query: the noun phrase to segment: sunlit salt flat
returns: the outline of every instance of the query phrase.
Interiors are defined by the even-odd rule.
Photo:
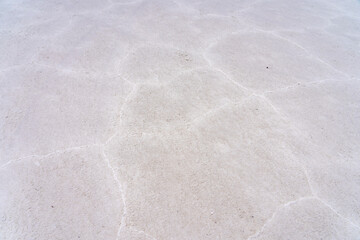
[[[264,240],[356,240],[360,239],[360,3],[354,0],[127,0],[0,0],[0,239],[5,240],[171,240],[205,239]]]

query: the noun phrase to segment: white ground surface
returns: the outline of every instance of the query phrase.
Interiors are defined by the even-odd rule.
[[[0,240],[92,239],[97,240],[226,239],[271,240],[324,239],[355,240],[360,238],[360,3],[349,0],[145,0],[141,1],[91,0],[86,1],[62,0],[0,0]]]

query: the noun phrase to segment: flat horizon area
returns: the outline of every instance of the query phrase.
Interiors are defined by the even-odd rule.
[[[78,0],[0,0],[0,240],[285,240],[360,240],[360,0]]]

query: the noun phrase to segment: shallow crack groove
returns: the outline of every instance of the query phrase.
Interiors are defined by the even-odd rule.
[[[76,150],[79,150],[90,147],[100,146],[102,145],[96,144],[90,144],[86,145],[83,145],[71,147],[59,150],[56,150],[52,152],[40,155],[30,155],[16,159],[11,160],[4,164],[0,166],[0,170],[13,163],[31,158],[43,159],[44,158],[59,154],[61,154],[69,152]]]
[[[347,222],[354,227],[360,230],[360,226],[357,225],[350,220],[339,213],[329,204],[327,203],[322,199],[318,197],[314,197],[323,204],[338,216]]]
[[[316,196],[315,191],[310,181],[310,178],[307,170],[305,166],[303,166],[305,165],[300,163],[301,166],[305,175],[306,179],[310,189],[312,195],[315,196]]]
[[[200,66],[202,67],[197,67],[191,68],[181,71],[176,75],[174,76],[172,80],[163,83],[159,83],[158,80],[156,83],[152,82],[148,82],[138,83],[135,85],[142,86],[150,86],[165,87],[177,82],[181,81],[180,80],[179,78],[184,75],[191,73],[195,71],[206,70],[209,68],[207,67]],[[133,84],[135,84],[134,82]]]
[[[223,71],[221,69],[213,67],[213,69],[214,69],[219,72],[221,73],[229,80],[234,84],[239,87],[249,92],[254,93],[254,91],[242,85],[235,81],[231,78]]]
[[[189,123],[191,125],[196,122],[205,118],[210,115],[212,115],[216,113],[222,109],[223,109],[230,105],[233,102],[228,102],[224,104],[223,104],[220,106],[212,109],[197,117],[191,120]]]
[[[156,238],[142,230],[140,230],[134,227],[129,227],[130,230],[137,232],[146,236],[147,237],[151,238],[153,240],[158,240]]]
[[[227,79],[234,84],[242,89],[251,93],[254,93],[254,91],[242,85],[235,81],[226,73],[222,70],[214,65],[211,60],[207,57],[206,58],[206,54],[204,52],[203,57],[206,61],[212,70],[222,73],[226,78]]]
[[[123,115],[123,111],[128,101],[133,94],[137,91],[138,87],[137,83],[136,85],[135,83],[130,93],[128,94],[124,100],[123,104],[122,104],[119,112],[120,118],[119,116],[119,121],[118,121],[120,125]],[[105,141],[104,145],[107,145],[118,133],[118,131],[116,131]]]
[[[253,95],[262,99],[269,105],[270,105],[271,108],[281,117],[285,120],[288,121],[284,114],[276,107],[273,104],[266,96],[259,94],[254,93]]]
[[[118,178],[115,170],[112,166],[105,152],[105,145],[103,145],[102,152],[104,159],[107,164],[108,167],[111,171],[113,175],[113,177],[118,186],[119,192],[120,192],[123,204],[123,213],[121,218],[121,222],[119,228],[117,232],[117,238],[115,239],[119,239],[120,233],[122,229],[125,225],[125,217],[127,213],[126,200],[125,193],[125,189]]]
[[[257,237],[265,231],[266,226],[270,224],[278,213],[280,211],[285,208],[304,200],[312,200],[310,199],[316,200],[320,202],[328,208],[335,214],[339,217],[341,218],[348,223],[356,228],[360,229],[360,227],[355,224],[351,221],[340,214],[333,208],[327,203],[325,202],[320,198],[316,196],[305,196],[307,197],[302,197],[296,200],[292,201],[290,201],[281,206],[279,206],[269,219],[268,219],[258,232],[248,237],[247,240],[249,240],[253,239]]]
[[[264,231],[266,227],[275,217],[278,213],[280,211],[285,208],[304,200],[312,199],[316,199],[316,197],[312,196],[308,196],[304,197],[301,197],[295,200],[291,201],[288,202],[278,207],[269,219],[265,221],[265,223],[261,228],[259,231],[252,235],[247,238],[247,240],[249,240],[253,239],[257,237]]]
[[[262,94],[274,93],[279,92],[286,91],[290,89],[295,89],[302,86],[306,86],[318,84],[324,83],[325,82],[334,81],[336,80],[332,80],[326,79],[328,80],[321,80],[317,81],[305,82],[300,83],[300,82],[287,86],[280,88],[279,88],[272,90],[264,91]]]
[[[108,166],[112,172],[114,180],[115,180],[118,185],[119,191],[120,191],[123,204],[123,213],[118,231],[117,232],[117,240],[119,239],[122,228],[126,225],[125,219],[126,219],[127,212],[126,201],[126,192],[125,188],[118,178],[116,172],[114,168],[111,164],[105,152],[105,148],[108,143],[112,141],[112,140],[118,133],[118,131],[115,131],[113,135],[112,135],[107,139],[103,145],[102,152],[104,159],[107,163]],[[138,86],[139,85],[135,84],[134,85],[131,91],[126,97],[122,105],[121,106],[119,113],[120,117],[119,119],[119,123],[120,125],[122,119],[124,107],[125,107],[128,101],[133,94],[136,93]]]
[[[231,101],[221,105],[222,106],[216,107],[195,118],[191,120],[187,123],[191,125],[198,121],[200,121],[203,119],[204,119],[210,115],[213,115],[230,105],[236,105],[241,106],[248,100],[252,97],[256,95],[252,94],[243,99],[242,101],[236,102]]]

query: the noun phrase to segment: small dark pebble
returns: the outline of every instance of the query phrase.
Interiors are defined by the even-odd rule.
[[[268,67],[267,65],[266,69],[270,68]]]
[[[54,208],[54,206],[51,206],[51,208]]]

